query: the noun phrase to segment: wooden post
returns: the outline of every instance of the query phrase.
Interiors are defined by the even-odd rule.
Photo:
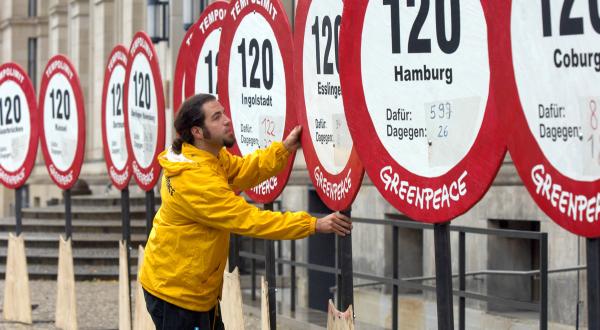
[[[9,232],[8,249],[4,294],[3,313],[4,319],[8,321],[13,321],[28,324],[32,324],[30,293],[24,241],[23,235],[16,236]]]
[[[77,314],[75,288],[75,281],[71,242],[70,238],[65,240],[61,235],[59,242],[59,256],[58,265],[57,288],[57,294],[55,318],[55,326],[58,328],[67,329],[69,330],[78,328],[77,321]]]

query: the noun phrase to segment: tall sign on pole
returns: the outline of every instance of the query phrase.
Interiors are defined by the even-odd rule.
[[[495,24],[505,28],[501,45],[503,54],[501,65],[506,75],[507,86],[503,91],[507,112],[507,126],[508,148],[520,176],[530,194],[540,208],[556,223],[570,232],[587,238],[588,324],[590,329],[600,329],[600,228],[598,224],[600,209],[600,93],[597,88],[600,81],[600,56],[597,45],[600,40],[600,19],[597,1],[553,1],[549,0],[533,1],[513,0],[495,4]]]
[[[165,102],[161,75],[157,55],[150,39],[146,33],[138,32],[134,36],[128,52],[128,62],[125,76],[124,101],[123,105],[126,137],[128,152],[132,159],[131,164],[133,176],[140,188],[146,191],[146,219],[147,235],[151,231],[155,210],[154,187],[160,177],[160,166],[157,159],[158,154],[163,150],[165,143]]]
[[[219,50],[217,87],[219,98],[232,122],[233,130],[237,141],[232,149],[235,154],[242,156],[268,146],[274,141],[280,141],[296,126],[293,89],[293,46],[290,25],[283,6],[280,0],[251,2],[242,0],[230,1],[223,25]],[[287,165],[278,175],[270,178],[245,193],[257,203],[265,203],[265,209],[272,209],[272,202],[281,194],[288,180],[295,155],[290,155]],[[276,327],[275,300],[275,263],[273,241],[265,241],[267,282],[269,286],[270,322],[272,329]]]
[[[498,85],[498,71],[494,66],[495,56],[492,30],[488,31],[489,1],[407,1],[393,0],[375,1],[360,0],[345,2],[340,35],[340,73],[346,117],[355,146],[367,173],[384,198],[400,211],[416,220],[435,224],[436,266],[438,309],[438,328],[453,329],[452,289],[448,222],[467,211],[482,198],[495,177],[505,153],[498,109],[495,104]]]
[[[310,178],[319,197],[328,208],[335,211],[341,211],[350,216],[351,205],[361,186],[364,170],[352,141],[345,116],[339,72],[340,64],[339,39],[342,17],[343,1],[311,0],[300,0],[296,13],[294,41],[295,51],[294,63],[295,69],[296,110],[298,119],[304,130],[302,137],[303,152]],[[338,282],[338,304],[340,309],[345,310],[353,303],[352,254],[352,236],[348,235],[344,237],[338,237],[338,263],[341,269]]]

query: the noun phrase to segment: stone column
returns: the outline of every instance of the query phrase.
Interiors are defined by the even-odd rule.
[[[58,54],[68,54],[68,7],[67,0],[50,0],[48,12],[49,19],[48,43],[49,57]]]

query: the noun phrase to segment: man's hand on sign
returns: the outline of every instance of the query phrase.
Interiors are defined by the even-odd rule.
[[[335,212],[328,215],[322,218],[317,219],[316,226],[316,232],[321,233],[334,233],[340,236],[344,236],[351,233],[352,227],[351,219],[344,215],[339,212]]]
[[[291,131],[283,142],[283,143],[285,147],[290,153],[296,151],[300,146],[300,137],[302,129],[302,126],[298,125]]]

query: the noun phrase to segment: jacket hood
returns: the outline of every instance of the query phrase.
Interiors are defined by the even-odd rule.
[[[164,173],[167,177],[171,177],[179,175],[184,171],[198,166],[199,163],[205,160],[212,160],[216,162],[217,158],[208,152],[201,150],[189,144],[185,143],[182,146],[182,152],[179,154],[175,153],[171,147],[159,154],[158,159],[159,163],[163,169]]]

